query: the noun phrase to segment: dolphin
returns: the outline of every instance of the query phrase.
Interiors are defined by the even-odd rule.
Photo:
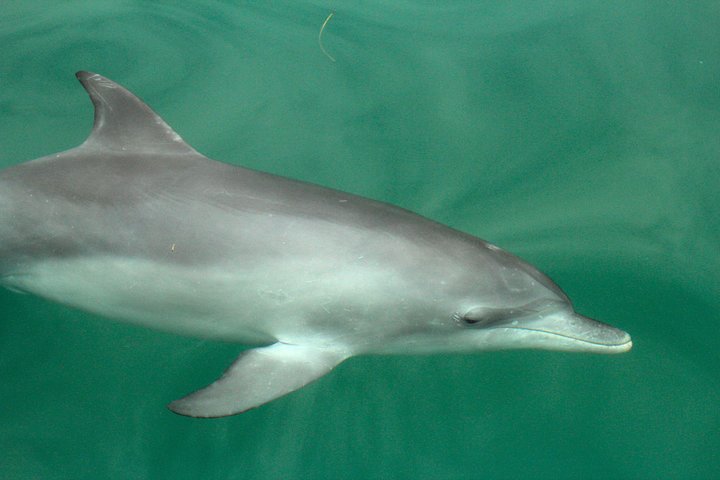
[[[555,283],[528,263],[487,242],[395,206],[332,189],[214,161],[197,152],[142,101],[120,85],[98,74],[80,71],[76,75],[94,104],[94,125],[88,138],[79,147],[0,170],[0,284],[11,290],[30,293],[102,316],[165,331],[256,347],[243,351],[222,377],[210,385],[168,405],[173,412],[191,417],[221,417],[240,413],[294,391],[324,375],[348,357],[365,354],[412,354],[526,348],[620,354],[632,348],[631,338],[626,332],[575,313],[569,299]]]

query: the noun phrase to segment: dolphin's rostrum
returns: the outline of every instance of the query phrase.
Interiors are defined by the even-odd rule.
[[[95,106],[95,122],[89,138],[77,148],[17,165],[0,172],[0,283],[10,289],[28,292],[103,316],[168,331],[260,346],[243,352],[218,382],[168,405],[176,413],[198,417],[216,417],[240,413],[298,389],[324,375],[348,357],[363,354],[393,354],[521,348],[617,353],[631,349],[629,334],[575,313],[566,295],[546,276],[520,259],[488,243],[399,208],[346,193],[210,160],[194,150],[143,102],[122,87],[98,74],[81,72],[77,74]]]

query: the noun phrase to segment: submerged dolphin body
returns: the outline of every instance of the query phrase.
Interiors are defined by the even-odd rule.
[[[488,243],[399,208],[346,193],[213,161],[196,152],[145,104],[121,86],[97,74],[82,72],[76,74],[95,106],[95,123],[90,137],[78,148],[18,165],[0,172],[0,283],[11,289],[28,292],[113,319],[194,336],[261,346],[243,352],[218,382],[168,405],[176,413],[199,417],[217,417],[239,413],[270,401],[313,382],[350,356],[375,353],[390,354],[528,348],[606,353],[626,352],[633,345],[627,333],[574,313],[568,298],[550,279],[520,259]]]

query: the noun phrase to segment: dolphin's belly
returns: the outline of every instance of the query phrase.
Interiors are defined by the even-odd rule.
[[[223,266],[189,266],[155,262],[143,259],[106,256],[92,256],[44,260],[27,265],[20,273],[3,277],[4,286],[29,292],[57,302],[120,321],[185,335],[249,344],[271,343],[279,340],[288,343],[363,342],[368,330],[379,336],[384,328],[393,326],[387,317],[399,300],[388,289],[391,281],[384,270],[349,267],[341,271],[328,269],[325,265],[310,265],[303,259],[297,259],[298,264],[287,258],[246,269]]]
[[[231,281],[227,272],[186,268],[144,260],[112,257],[90,257],[46,260],[26,266],[20,274],[3,277],[3,285],[32,293],[54,301],[113,319],[180,334],[250,344],[276,342],[266,322],[252,322],[240,307],[241,299],[229,292],[227,286]]]

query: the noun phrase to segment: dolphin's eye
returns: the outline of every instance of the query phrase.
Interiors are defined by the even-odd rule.
[[[461,319],[462,323],[466,326],[471,327],[480,328],[492,325],[496,323],[496,319],[492,317],[477,318],[468,316],[469,315],[464,315]]]
[[[462,326],[469,327],[481,327],[488,323],[488,318],[482,318],[466,314],[454,313],[453,317],[457,323]]]
[[[511,308],[507,309],[499,308],[480,307],[472,309],[459,318],[463,325],[475,327],[486,327],[499,325],[517,316],[521,312],[517,309]]]
[[[476,324],[481,322],[480,320],[471,318],[456,311],[452,316],[455,323],[461,326],[472,326]]]

